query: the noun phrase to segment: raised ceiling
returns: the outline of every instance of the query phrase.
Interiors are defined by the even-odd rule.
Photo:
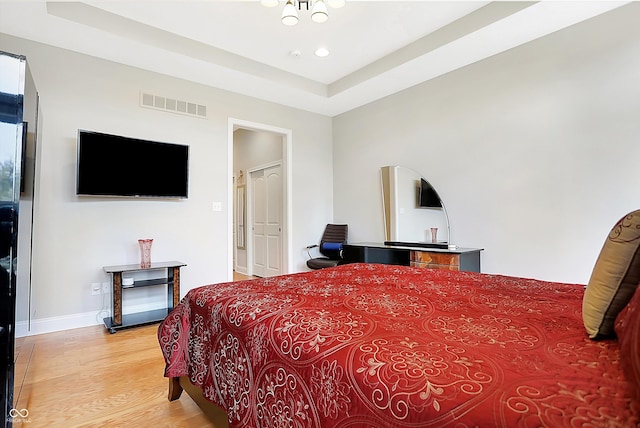
[[[70,2],[52,1],[0,1],[0,32],[282,104],[330,116],[336,115],[614,9],[629,2],[601,1],[488,2],[484,1],[368,1],[348,0],[343,8],[329,10],[329,22],[322,24],[312,23],[308,11],[300,11],[300,23],[293,28],[280,24],[281,7],[267,9],[257,0],[135,0]],[[319,59],[313,53],[317,47],[327,47],[331,55]]]

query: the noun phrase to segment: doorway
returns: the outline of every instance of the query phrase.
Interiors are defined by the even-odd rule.
[[[228,277],[230,281],[233,277],[235,268],[239,261],[245,263],[247,269],[240,269],[239,273],[257,276],[258,272],[254,273],[254,249],[255,243],[253,229],[253,197],[252,172],[273,167],[278,163],[280,170],[277,181],[271,180],[271,184],[278,187],[281,197],[277,204],[279,216],[279,245],[274,242],[275,236],[270,237],[272,245],[260,245],[268,251],[262,260],[266,267],[276,261],[279,265],[278,274],[290,273],[293,265],[291,224],[292,212],[291,194],[292,190],[291,173],[292,169],[291,162],[292,155],[291,130],[237,119],[229,118],[228,125],[228,166],[230,188],[228,194],[228,206],[233,208],[229,210],[228,223]],[[255,159],[246,159],[247,155],[240,152],[236,154],[236,133],[254,134],[252,138],[259,134],[263,137],[277,140],[278,161],[261,164]],[[247,214],[246,220],[238,216],[238,195],[246,195],[245,203],[241,204]],[[276,274],[276,270],[267,268],[266,272],[259,272],[268,277]],[[252,151],[250,157],[256,156],[255,151]],[[238,237],[241,237],[240,242],[242,246],[238,245]],[[242,192],[237,192],[239,186]],[[274,171],[267,171],[268,175]],[[271,207],[273,215],[273,201]],[[264,235],[259,239],[266,239]],[[279,185],[274,183],[279,180]],[[274,199],[272,194],[269,198]]]

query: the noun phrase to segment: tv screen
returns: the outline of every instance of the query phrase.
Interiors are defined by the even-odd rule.
[[[442,207],[441,201],[437,193],[433,187],[425,180],[421,178],[421,183],[419,191],[419,207]]]
[[[166,198],[188,198],[188,161],[189,147],[184,145],[156,142],[83,130],[79,130],[77,142],[77,172],[76,195],[111,196],[156,197]]]

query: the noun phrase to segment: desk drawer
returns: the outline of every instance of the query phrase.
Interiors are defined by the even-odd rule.
[[[414,267],[454,270],[460,270],[460,254],[455,254],[424,251],[411,251],[410,259],[411,261],[410,265]]]

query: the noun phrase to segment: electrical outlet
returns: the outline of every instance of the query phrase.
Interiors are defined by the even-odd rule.
[[[101,294],[101,284],[99,283],[92,283],[91,286],[92,295],[97,295]]]
[[[110,283],[106,282],[103,282],[102,285],[102,291],[104,294],[108,294],[110,291]]]

